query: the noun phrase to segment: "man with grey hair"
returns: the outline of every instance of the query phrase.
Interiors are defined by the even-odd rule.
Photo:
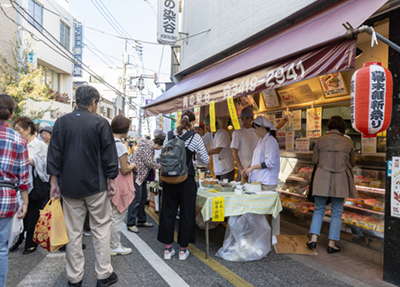
[[[50,196],[57,198],[62,194],[64,217],[68,233],[69,241],[66,247],[66,270],[69,286],[81,286],[84,273],[84,257],[82,249],[82,237],[84,220],[88,211],[96,260],[97,286],[110,286],[118,281],[117,275],[112,270],[110,252],[111,213],[112,208],[109,198],[115,194],[114,180],[118,174],[118,157],[111,127],[106,119],[96,114],[100,95],[94,87],[88,86],[80,86],[76,92],[76,99],[77,107],[74,111],[59,118],[55,123],[48,150],[47,165],[47,171],[51,176],[51,185]],[[58,176],[62,178],[61,187],[59,187],[57,181]]]

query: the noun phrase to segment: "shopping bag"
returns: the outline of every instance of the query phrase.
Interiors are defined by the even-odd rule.
[[[18,200],[19,207],[15,215],[13,217],[11,231],[8,242],[8,249],[18,241],[20,235],[23,231],[24,230],[23,219],[20,219],[16,216],[21,213],[23,201],[20,197]]]
[[[34,232],[33,239],[36,243],[46,250],[52,252],[63,246],[68,243],[68,236],[63,214],[61,205],[59,199],[51,198],[42,211],[40,209],[40,216],[35,228]]]

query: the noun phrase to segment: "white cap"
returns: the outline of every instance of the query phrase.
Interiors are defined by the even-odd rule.
[[[259,116],[255,119],[254,119],[253,123],[260,126],[264,126],[264,127],[268,128],[273,131],[276,131],[276,129],[274,125],[266,118],[263,116]]]

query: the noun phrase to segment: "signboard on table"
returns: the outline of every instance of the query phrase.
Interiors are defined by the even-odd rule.
[[[279,95],[287,106],[295,104],[297,104],[315,101],[316,99],[315,95],[312,91],[308,84],[307,84],[296,87],[288,89],[278,90]]]
[[[363,134],[362,136],[362,153],[376,153],[377,143],[377,138],[375,137],[365,137]]]
[[[273,89],[269,89],[262,92],[261,93],[264,100],[265,107],[268,108],[273,108],[280,107],[280,103],[279,98],[276,92],[277,91]]]
[[[307,109],[307,120],[306,129],[307,131],[306,136],[309,138],[317,138],[321,136],[321,132],[322,132],[321,128],[322,116],[322,107],[317,107],[319,108],[315,108]]]
[[[297,138],[296,141],[296,145],[295,150],[298,151],[306,152],[310,150],[310,139],[305,137],[301,137],[303,138]]]
[[[286,150],[291,151],[295,150],[294,149],[294,144],[295,132],[293,131],[287,131],[286,134]]]
[[[400,218],[400,157],[393,157],[392,160],[392,168],[391,187],[391,216]]]
[[[73,72],[73,76],[76,77],[82,77],[82,60],[83,40],[83,31],[82,26],[83,22],[83,18],[79,17],[75,18],[74,19],[74,59],[75,57]]]
[[[195,126],[200,126],[200,107],[195,107],[194,110],[195,118],[196,116],[195,122]]]
[[[292,119],[292,131],[301,130],[301,110],[295,110],[297,111],[292,111],[293,118]]]
[[[158,3],[157,31],[157,40],[160,44],[175,45],[179,38],[179,33],[178,29],[179,25],[179,10],[180,0],[159,0]]]
[[[337,72],[338,73],[333,73],[322,76],[319,77],[320,82],[324,93],[325,98],[329,98],[347,95],[349,94],[347,87],[341,73]]]

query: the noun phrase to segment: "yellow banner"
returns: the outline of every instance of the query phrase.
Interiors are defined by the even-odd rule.
[[[224,221],[225,215],[225,201],[223,196],[219,197],[214,197],[213,200],[213,206],[212,221],[215,222],[220,222]]]
[[[161,114],[159,114],[159,130],[162,131],[163,129],[163,115]]]
[[[231,97],[227,97],[227,99],[228,107],[231,118],[232,123],[236,131],[241,129],[239,121],[237,115],[236,108],[234,104],[233,98]]]
[[[178,111],[177,114],[177,126],[181,125],[180,124],[181,117],[182,115],[182,111]]]
[[[215,103],[216,102],[212,101],[210,103],[210,124],[211,132],[216,132],[216,124],[215,107]]]

